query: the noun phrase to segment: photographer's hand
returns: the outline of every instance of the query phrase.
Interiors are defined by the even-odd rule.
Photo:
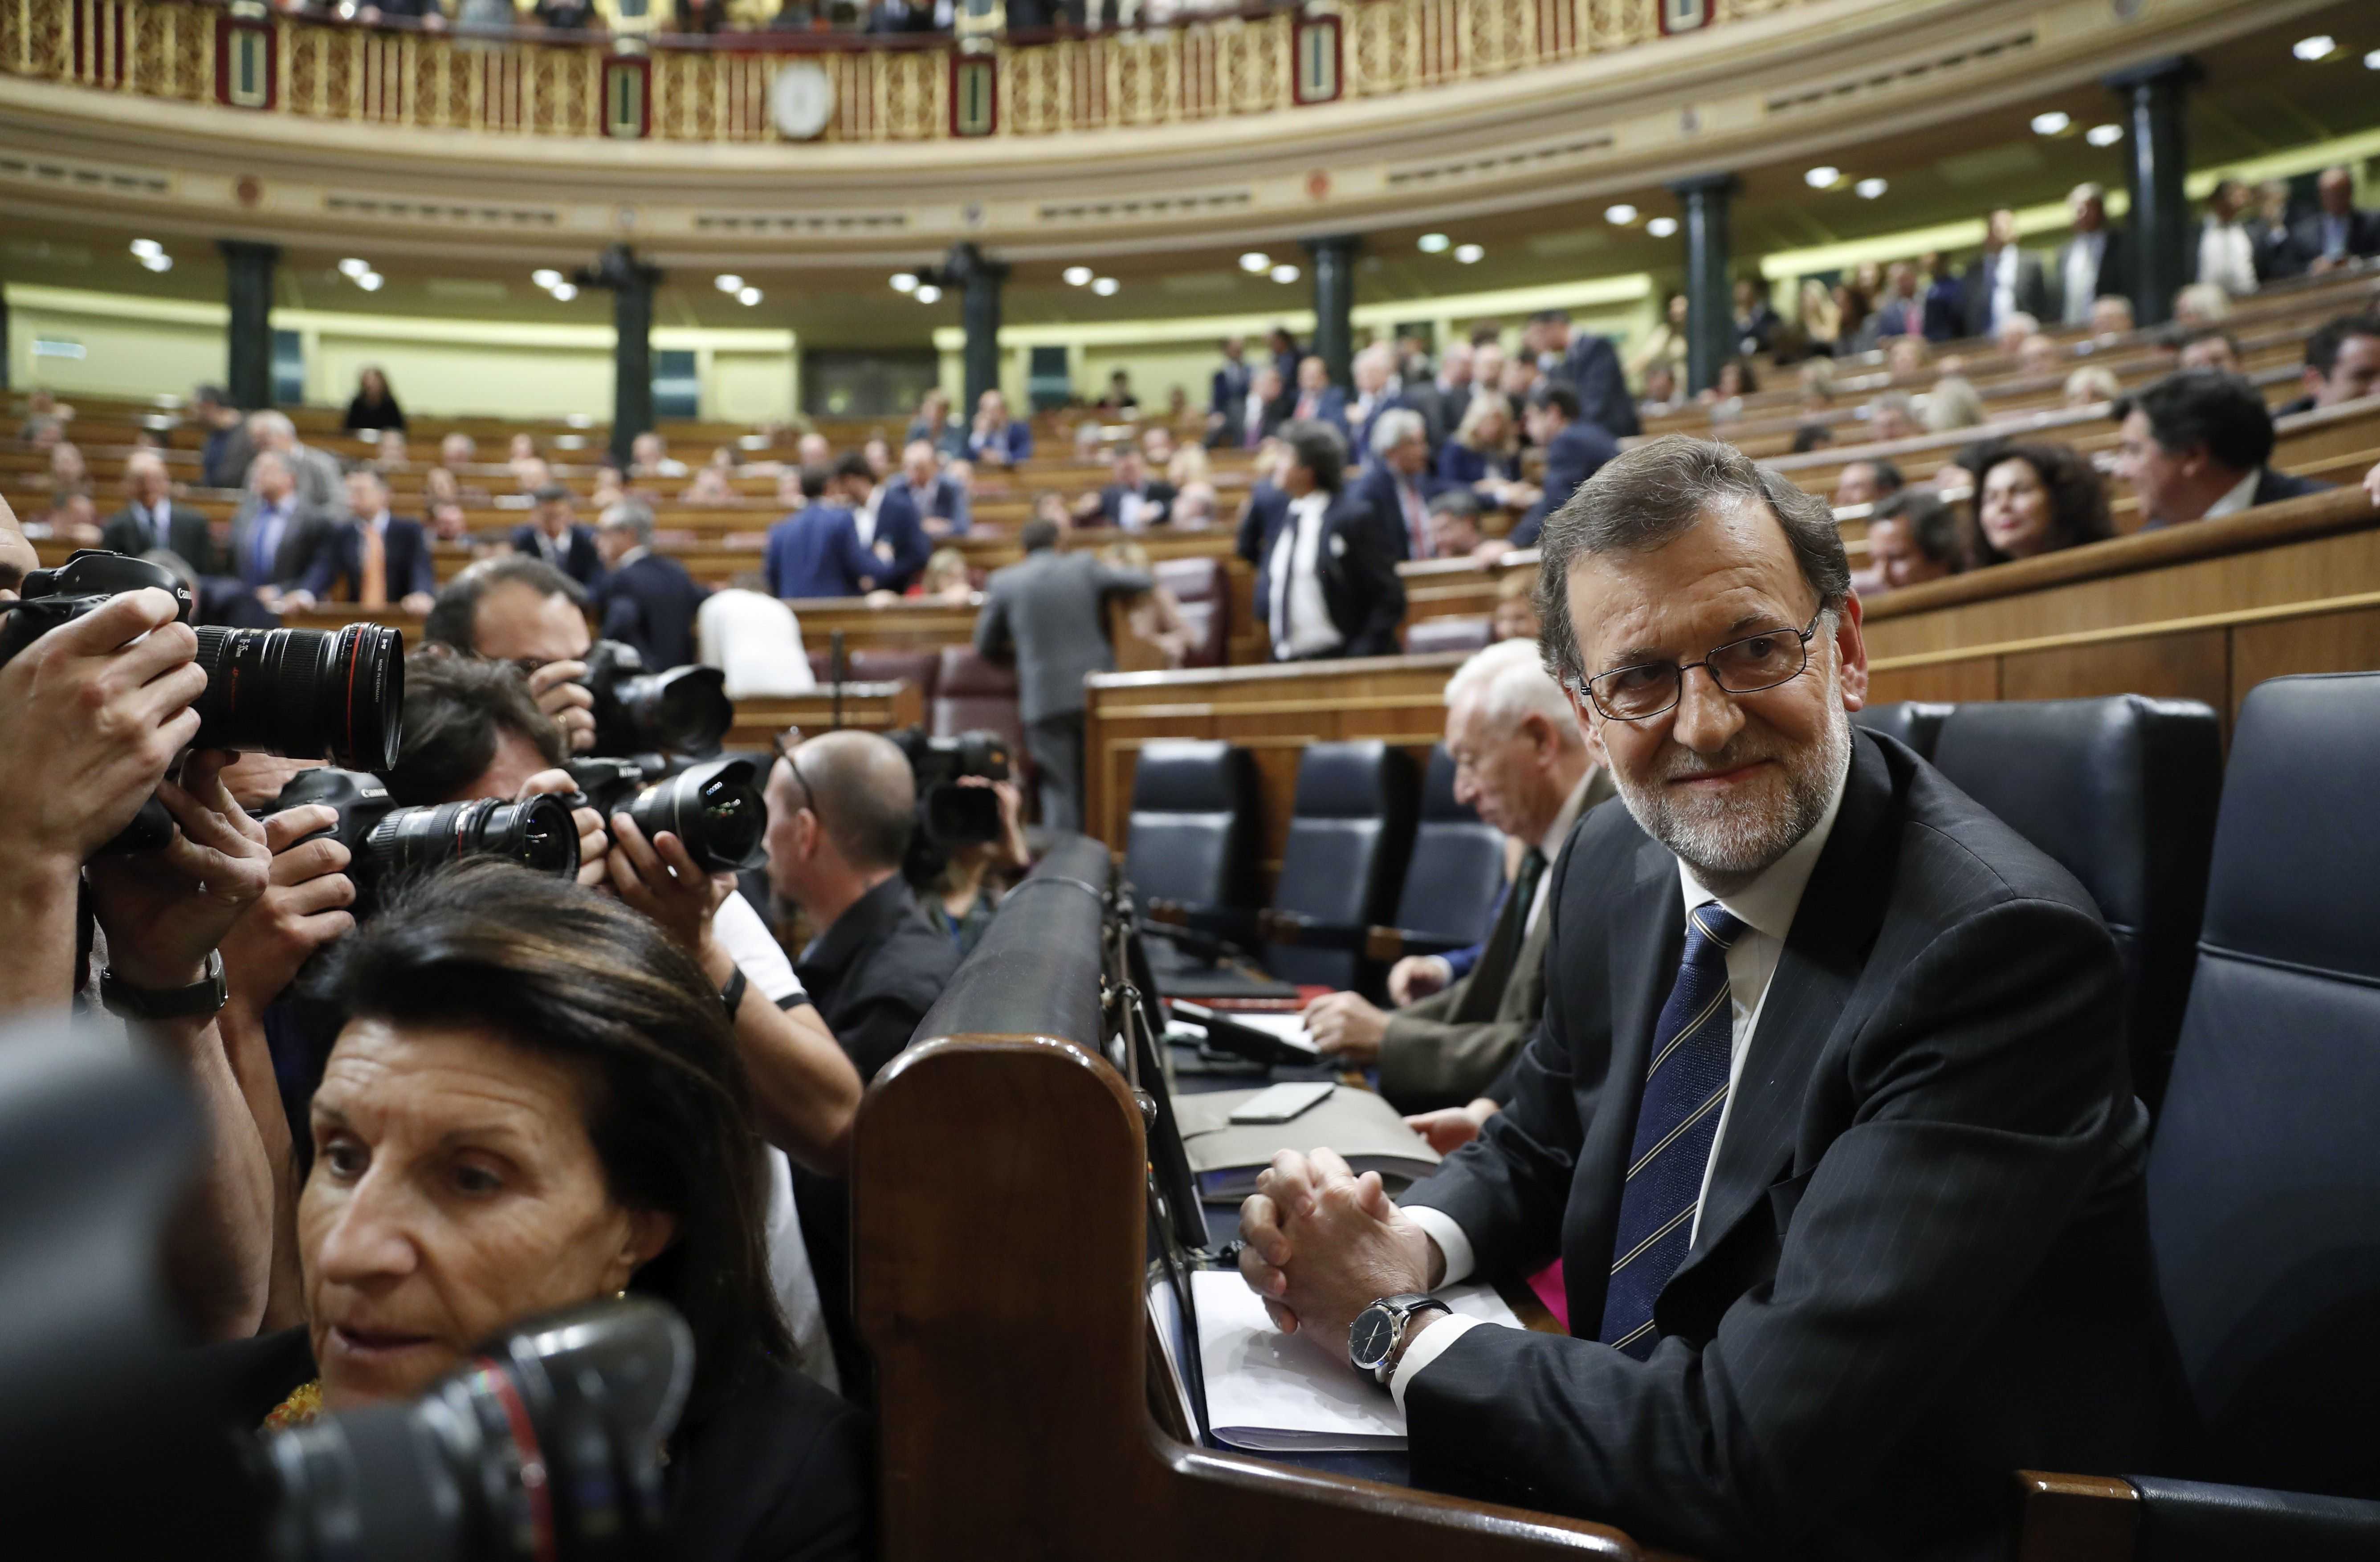
[[[706,876],[678,836],[665,831],[649,842],[629,815],[613,815],[608,875],[622,901],[651,919],[699,962],[710,938],[711,917],[734,883],[728,876]]]
[[[180,828],[167,847],[156,854],[94,860],[85,869],[94,912],[108,938],[108,966],[119,978],[139,987],[161,992],[202,981],[208,959],[244,912],[261,898],[270,882],[272,857],[263,825],[249,817],[232,798],[219,774],[233,756],[211,750],[190,755],[184,767],[184,784],[160,781],[155,793]]]
[[[351,860],[347,847],[332,838],[305,839],[336,824],[336,811],[327,805],[310,805],[277,812],[261,822],[271,854],[268,887],[255,905],[236,922],[222,943],[231,1006],[252,1020],[278,998],[312,953],[354,929],[355,886],[345,871]]]
[[[607,881],[606,862],[610,844],[599,812],[588,806],[572,809],[572,818],[579,836],[579,863],[576,882],[588,888],[601,888]],[[518,801],[542,794],[567,796],[578,789],[569,771],[559,769],[539,772],[525,781],[518,794]]]
[[[572,753],[586,753],[593,748],[596,736],[592,694],[582,682],[588,672],[587,664],[579,660],[547,662],[529,676],[528,686],[540,708],[560,726]]]

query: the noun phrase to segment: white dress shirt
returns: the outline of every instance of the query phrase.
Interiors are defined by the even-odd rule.
[[[2071,326],[2089,323],[2105,252],[2106,237],[2105,229],[2076,235],[2067,249],[2064,275],[2064,322]]]
[[[2206,510],[2202,519],[2217,518],[2244,511],[2252,507],[2254,490],[2262,470],[2252,470]]]
[[[2012,314],[2017,312],[2016,291],[2020,267],[2020,256],[2016,246],[2009,243],[1996,251],[1993,260],[1993,290],[1988,328],[1995,331]]]
[[[162,550],[171,550],[170,530],[171,501],[167,501],[152,509],[133,499],[128,506],[140,522],[143,530],[152,539],[155,547]]]
[[[1711,1173],[1726,1134],[1735,1096],[1774,972],[1804,890],[1835,824],[1848,780],[1848,767],[1835,785],[1826,810],[1813,829],[1742,890],[1720,897],[1702,886],[1683,861],[1678,863],[1685,916],[1703,904],[1716,902],[1747,925],[1745,932],[1727,952],[1732,1024],[1729,1099],[1722,1106],[1706,1167],[1689,1247],[1699,1236],[1699,1199],[1706,1198]],[[1406,1215],[1437,1243],[1447,1265],[1442,1283],[1452,1284],[1469,1276],[1476,1265],[1474,1249],[1461,1227],[1443,1212],[1418,1205],[1406,1208]],[[1454,1317],[1439,1320],[1405,1354],[1392,1378],[1390,1388],[1401,1411],[1410,1381],[1479,1320]]]
[[[1125,488],[1119,496],[1117,526],[1125,532],[1145,529],[1160,508],[1147,498],[1143,490]]]
[[[1338,648],[1344,641],[1330,617],[1319,581],[1318,563],[1325,517],[1332,496],[1318,490],[1291,502],[1289,523],[1282,527],[1269,563],[1271,596],[1269,621],[1274,639],[1273,653],[1277,660],[1318,656]]]
[[[872,490],[864,505],[854,512],[854,521],[858,541],[863,549],[872,549],[878,511],[885,489],[880,485]]]
[[[2203,227],[2200,245],[2198,281],[2218,285],[2234,297],[2251,294],[2257,290],[2252,242],[2243,226],[2238,224],[2217,224],[2210,219]]]
[[[731,700],[808,693],[817,686],[815,674],[808,660],[795,614],[783,602],[762,592],[732,587],[712,593],[697,610],[696,622],[698,661],[725,672],[724,691]]]

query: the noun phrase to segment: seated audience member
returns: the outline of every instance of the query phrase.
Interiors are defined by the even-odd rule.
[[[905,444],[924,441],[941,456],[953,458],[963,456],[966,454],[967,430],[954,423],[950,417],[951,401],[947,394],[939,389],[932,389],[921,398],[917,414],[908,426],[905,435]]]
[[[1121,419],[1128,419],[1137,415],[1140,401],[1131,386],[1128,369],[1118,368],[1111,372],[1107,385],[1095,406],[1105,416]]]
[[[468,433],[455,430],[443,436],[440,442],[440,466],[458,474],[460,468],[476,464],[478,457],[476,441]]]
[[[1168,480],[1150,478],[1147,458],[1137,446],[1127,445],[1118,452],[1111,464],[1111,481],[1095,493],[1085,495],[1075,507],[1080,524],[1118,527],[1132,532],[1169,523],[1177,490]]]
[[[948,937],[961,961],[973,952],[1007,890],[1032,863],[1021,825],[1022,793],[1014,781],[992,781],[965,777],[959,784],[990,786],[998,796],[1002,827],[1001,838],[988,842],[969,842],[954,847],[918,891],[927,918]]]
[[[893,475],[894,466],[891,443],[881,436],[872,435],[863,442],[860,452],[874,483],[881,485]]]
[[[1577,397],[1563,381],[1554,381],[1540,387],[1531,397],[1526,418],[1532,439],[1545,450],[1545,470],[1540,496],[1514,526],[1507,540],[1512,549],[1533,546],[1549,515],[1568,502],[1576,490],[1619,453],[1612,436],[1598,425],[1580,419]]]
[[[1736,357],[1723,360],[1715,373],[1713,384],[1699,394],[1697,400],[1711,407],[1715,417],[1739,417],[1742,399],[1758,390],[1757,376],[1749,359]]]
[[[380,432],[374,446],[374,460],[384,468],[406,465],[410,461],[406,434],[401,430],[391,429]]]
[[[583,587],[591,587],[603,573],[603,563],[592,528],[577,521],[572,492],[560,483],[547,482],[534,490],[532,519],[514,528],[510,539],[514,551],[539,559],[569,576]]]
[[[1638,401],[1640,418],[1663,416],[1677,409],[1684,402],[1681,380],[1676,370],[1667,362],[1657,362],[1646,370],[1644,382],[1644,393]]]
[[[2125,1067],[2120,957],[2090,898],[2061,868],[1925,766],[1850,723],[1868,683],[1858,606],[1828,509],[1730,448],[1670,436],[1624,453],[1549,524],[1542,547],[1548,658],[1604,749],[1623,805],[1589,812],[1551,878],[1546,1010],[1479,1141],[1394,1202],[1329,1153],[1278,1156],[1241,1211],[1242,1272],[1277,1322],[1335,1357],[1367,1307],[1390,1348],[1354,1357],[1402,1408],[1416,1485],[1617,1523],[1641,1544],[1706,1556],[1990,1556],[2006,1544],[2011,1469],[2134,1467],[2164,1424],[2143,1179],[2147,1124]],[[1438,1286],[1524,1274],[1560,1255],[1574,1337],[1475,1326],[1422,1300]]]
[[[718,668],[725,674],[723,691],[730,699],[795,695],[812,691],[818,684],[804,647],[797,620],[792,609],[768,593],[765,577],[756,572],[736,575],[726,587],[710,594],[695,614],[698,658],[702,665]]]
[[[1887,459],[1877,457],[1856,460],[1846,464],[1840,473],[1832,499],[1833,507],[1840,509],[1863,504],[1872,504],[1900,490],[1905,486],[1905,479],[1897,465]]]
[[[1951,376],[1938,380],[1927,394],[1924,422],[1925,430],[1937,433],[1980,426],[1987,420],[1980,395],[1971,382],[1961,377]]]
[[[2275,417],[2285,417],[2369,396],[2380,390],[2380,315],[2366,314],[2336,318],[2312,333],[2305,349],[2302,396],[2275,410]]]
[[[2253,507],[2328,490],[2330,484],[2274,470],[2266,465],[2276,443],[2272,418],[2256,388],[2240,376],[2192,369],[2171,375],[2117,403],[2111,413],[2120,427],[2115,469],[2135,490],[2145,529],[2228,515]]]
[[[2103,540],[2115,535],[2105,482],[2088,457],[2063,444],[2019,443],[1996,447],[1984,455],[1976,470],[1975,530],[1971,541],[1969,567],[1979,568]]]
[[[2220,327],[2209,326],[2187,333],[2181,338],[2177,367],[2182,370],[2204,369],[2236,375],[2244,375],[2244,357],[2238,338],[2228,331]]]
[[[1172,525],[1178,529],[1199,529],[1216,525],[1218,518],[1218,495],[1211,482],[1195,479],[1181,486],[1174,503]]]
[[[1370,419],[1372,459],[1354,485],[1356,496],[1371,507],[1383,530],[1398,539],[1400,558],[1421,559],[1438,556],[1427,523],[1427,507],[1443,485],[1432,473],[1426,421],[1417,410],[1393,406]]]
[[[860,534],[857,509],[868,492],[868,478],[863,458],[856,454],[844,457],[832,476],[820,473],[818,489],[811,489],[810,474],[805,470],[803,486],[820,496],[774,524],[768,532],[763,566],[770,591],[781,599],[858,596],[889,581],[891,563],[872,551]]]
[[[677,559],[652,551],[653,515],[643,503],[630,500],[608,507],[600,516],[596,535],[606,570],[589,594],[602,637],[625,643],[638,651],[648,672],[663,672],[697,660],[695,621],[709,593]]]
[[[360,371],[358,390],[347,407],[342,427],[349,432],[385,430],[406,431],[407,425],[405,414],[394,396],[383,371],[376,367],[367,367]]]
[[[1327,364],[1318,357],[1310,355],[1301,359],[1296,368],[1295,392],[1287,417],[1302,421],[1320,421],[1331,425],[1344,438],[1348,434],[1345,391],[1331,382]]]
[[[955,547],[944,547],[934,551],[911,594],[926,601],[962,604],[973,601],[975,590],[967,560]]]
[[[72,543],[79,548],[97,547],[103,540],[96,508],[89,491],[75,486],[54,492],[48,508],[31,523],[38,535]]]
[[[343,475],[337,460],[328,453],[307,446],[298,440],[295,425],[285,414],[269,409],[249,414],[247,420],[248,435],[256,453],[278,454],[289,471],[302,506],[326,519],[344,515]],[[252,460],[246,486],[250,496],[257,490]]]
[[[679,494],[678,503],[683,505],[710,507],[740,505],[742,498],[730,482],[728,473],[717,467],[706,466],[696,471],[693,479]]]
[[[1834,440],[1831,429],[1825,424],[1813,422],[1801,425],[1795,430],[1791,447],[1793,454],[1803,454],[1832,444]]]
[[[1532,578],[1524,573],[1514,571],[1499,580],[1491,629],[1494,641],[1519,640],[1536,642],[1541,635],[1541,624],[1537,613]]]
[[[1870,409],[1869,438],[1875,442],[1885,442],[1911,438],[1925,431],[1918,418],[1914,399],[1905,392],[1888,392],[1876,399]]]
[[[924,534],[936,541],[967,533],[971,525],[971,498],[963,477],[964,463],[950,463],[959,471],[945,469],[935,445],[929,440],[913,439],[903,447],[901,471],[886,484],[888,494],[898,494],[915,510]]]
[[[2221,285],[2209,282],[2188,285],[2176,292],[2173,304],[2173,320],[2177,325],[2187,328],[2218,325],[2231,313],[2230,296]]]
[[[196,575],[222,574],[206,515],[173,500],[171,478],[163,456],[152,452],[136,452],[126,458],[123,468],[128,504],[103,526],[99,547],[135,556],[161,548],[182,558]]]
[[[2062,405],[2069,409],[2091,406],[2113,401],[2122,394],[2120,381],[2113,371],[2102,365],[2086,365],[2073,370],[2065,380],[2061,397]]]
[[[388,484],[375,468],[363,466],[346,478],[346,510],[351,519],[332,528],[298,584],[284,599],[285,609],[303,609],[334,598],[367,608],[382,608],[394,601],[408,613],[427,613],[437,587],[429,538],[420,520],[390,515]]]
[[[1132,636],[1158,648],[1171,669],[1184,666],[1189,650],[1197,639],[1184,613],[1178,598],[1168,588],[1155,581],[1148,548],[1128,538],[1112,542],[1099,550],[1100,561],[1117,571],[1151,578],[1149,590],[1127,599],[1125,616]]]
[[[1095,420],[1086,420],[1076,425],[1075,431],[1075,456],[1077,464],[1087,465],[1100,458],[1105,438],[1103,427]]]
[[[2104,339],[2127,334],[2135,329],[2135,315],[2131,299],[2120,295],[2101,297],[2093,302],[2087,321],[2094,337]]]
[[[249,491],[232,519],[229,566],[245,588],[268,604],[278,599],[280,591],[299,582],[332,533],[334,519],[303,501],[286,457],[275,451],[261,451],[251,461],[248,477]]]
[[[2038,318],[2029,312],[2020,311],[2006,317],[1994,334],[1995,345],[2002,353],[2016,357],[2026,340],[2042,333],[2041,323]]]
[[[569,751],[580,754],[591,750],[595,736],[592,696],[581,682],[593,639],[585,618],[586,592],[575,580],[540,560],[506,553],[475,563],[441,588],[423,624],[423,639],[467,656],[520,665],[540,709],[562,730]]]
[[[1868,526],[1869,572],[1875,584],[1862,588],[1869,594],[1908,587],[1959,573],[1964,565],[1964,546],[1957,516],[1946,503],[1929,494],[1903,490],[1882,501]]]
[[[831,444],[825,435],[815,430],[802,434],[796,442],[797,464],[806,470],[815,467],[832,471],[835,459]]]
[[[1329,993],[1307,1005],[1304,1021],[1323,1052],[1354,1067],[1378,1067],[1380,1094],[1402,1111],[1418,1114],[1468,1102],[1485,1094],[1536,1027],[1545,1001],[1545,975],[1553,919],[1544,914],[1551,870],[1582,812],[1614,794],[1610,778],[1596,761],[1562,692],[1547,673],[1534,641],[1507,640],[1477,653],[1458,668],[1446,685],[1445,745],[1455,764],[1455,797],[1523,848],[1518,869],[1476,963],[1460,980],[1436,980],[1433,997],[1385,1012],[1355,992]]]
[[[1274,660],[1295,660],[1395,654],[1406,598],[1395,569],[1400,545],[1366,503],[1342,490],[1345,451],[1335,425],[1300,420],[1285,426],[1281,442],[1284,456],[1277,479],[1253,490],[1237,535],[1237,552],[1257,571],[1255,602],[1268,627]]]
[[[1480,528],[1481,506],[1476,495],[1464,489],[1453,489],[1437,494],[1429,500],[1426,519],[1429,547],[1427,557],[1451,559],[1470,558],[1476,555],[1484,539]]]
[[[430,502],[426,526],[432,542],[443,545],[469,543],[468,515],[458,502],[441,500]]]
[[[553,475],[551,464],[540,456],[531,455],[508,462],[505,466],[514,482],[515,491],[533,500],[538,491],[550,486],[559,486]]]
[[[2353,205],[2353,179],[2350,169],[2342,164],[2324,169],[2317,181],[2317,211],[2291,224],[2289,238],[2292,272],[2322,274],[2365,258],[2380,256],[2380,212],[2358,210]]]
[[[1892,378],[1896,382],[1906,382],[1931,376],[1934,357],[1930,343],[1919,336],[1896,337],[1887,348],[1887,365]]]
[[[1439,452],[1436,471],[1442,483],[1470,487],[1488,502],[1502,504],[1506,490],[1518,486],[1519,443],[1510,405],[1498,390],[1476,390],[1469,398],[1458,428]]]
[[[1032,436],[1027,425],[1011,419],[1003,394],[995,388],[983,392],[965,445],[966,457],[979,465],[1008,467],[1029,457],[1032,453]]]
[[[868,1444],[859,1413],[800,1372],[760,1240],[768,1196],[751,1149],[756,1104],[714,985],[646,917],[582,888],[500,863],[472,863],[424,880],[336,948],[330,993],[347,1017],[311,1102],[312,1165],[295,1213],[308,1329],[243,1346],[286,1397],[268,1425],[413,1396],[467,1363],[474,1345],[511,1323],[554,1309],[632,1290],[669,1302],[693,1331],[697,1358],[688,1405],[666,1447],[672,1553],[724,1562],[759,1551],[856,1559],[869,1553]],[[420,1219],[417,1188],[467,1188]]]
[[[2036,333],[2023,339],[2017,350],[2018,367],[2022,373],[2046,377],[2060,371],[2067,355],[2058,343],[2045,333]]]

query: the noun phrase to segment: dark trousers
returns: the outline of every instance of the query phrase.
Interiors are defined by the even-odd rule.
[[[1046,828],[1078,831],[1082,830],[1084,713],[1079,710],[1044,717],[1026,724],[1025,745],[1038,774],[1039,823]]]

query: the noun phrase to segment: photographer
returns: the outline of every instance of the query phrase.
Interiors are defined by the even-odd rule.
[[[585,618],[586,594],[570,576],[535,558],[515,556],[485,560],[464,571],[439,592],[422,627],[426,640],[466,655],[521,664],[538,707],[561,726],[571,753],[589,753],[595,745],[594,696],[583,682],[593,640]]]
[[[972,951],[990,923],[1010,881],[1032,864],[1021,826],[1022,796],[1016,782],[967,776],[959,778],[957,785],[990,787],[998,797],[1002,832],[998,841],[964,843],[951,849],[928,881],[918,886],[926,914],[951,939],[962,961]]]

